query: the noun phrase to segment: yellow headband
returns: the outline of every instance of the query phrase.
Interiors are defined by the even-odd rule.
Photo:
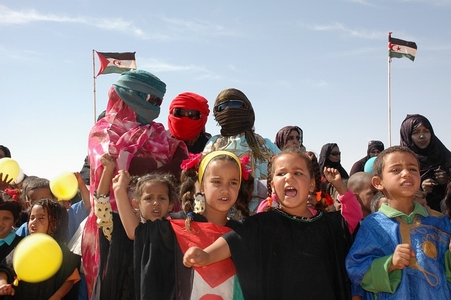
[[[242,175],[241,163],[239,159],[236,155],[231,152],[227,151],[215,151],[208,153],[201,161],[198,172],[198,180],[200,184],[202,184],[204,172],[208,165],[211,161],[214,158],[221,155],[226,155],[231,157],[237,162],[239,170],[240,175],[239,176],[239,181],[241,185],[241,181]]]

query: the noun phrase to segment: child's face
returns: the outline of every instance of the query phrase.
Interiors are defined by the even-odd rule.
[[[35,189],[28,191],[27,195],[27,200],[30,206],[31,205],[32,205],[38,200],[46,198],[50,199],[54,199],[54,197],[52,193],[51,192],[50,188],[39,188]]]
[[[141,198],[139,200],[139,208],[141,215],[144,220],[149,220],[154,221],[162,218],[166,216],[173,208],[174,204],[170,202],[169,193],[167,185],[163,183],[159,182],[150,182],[145,184],[142,188],[143,189]]]
[[[382,171],[382,178],[376,177],[378,176],[373,177],[373,184],[377,189],[385,192],[389,199],[399,200],[403,198],[408,198],[413,199],[414,194],[419,190],[421,179],[418,164],[416,159],[412,154],[405,152],[394,152],[387,155],[384,159],[384,165]]]
[[[205,196],[206,202],[206,211],[210,211],[229,212],[237,200],[240,187],[240,174],[238,165],[234,162],[216,159],[211,161],[208,165],[202,181],[202,187],[201,189]]]
[[[285,154],[280,156],[274,161],[273,166],[274,173],[271,185],[272,190],[276,193],[282,207],[285,211],[294,215],[300,215],[307,209],[307,201],[308,195],[314,191],[314,179],[310,177],[306,160],[294,154]]]
[[[43,233],[48,234],[49,224],[49,217],[47,211],[40,205],[34,205],[31,210],[28,223],[28,229],[30,233],[30,234],[37,233]]]
[[[10,232],[11,231],[14,224],[14,217],[11,211],[7,210],[0,210],[0,239],[2,239],[6,237]]]

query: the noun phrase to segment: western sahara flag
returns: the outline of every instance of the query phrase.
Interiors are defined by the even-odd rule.
[[[96,77],[101,74],[120,73],[131,70],[136,68],[135,52],[114,53],[108,52],[96,52],[100,62],[100,68],[98,73]]]
[[[396,57],[394,58],[399,58],[406,57],[413,61],[414,61],[417,49],[417,46],[415,42],[407,41],[391,37],[391,33],[390,31],[388,41],[388,45],[389,57],[391,58]]]

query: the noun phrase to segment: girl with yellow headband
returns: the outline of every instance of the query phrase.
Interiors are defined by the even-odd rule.
[[[181,164],[182,174],[180,191],[182,202],[183,210],[176,213],[171,213],[169,217],[152,221],[148,220],[134,228],[129,229],[125,228],[128,236],[134,238],[135,295],[140,295],[141,299],[200,299],[204,297],[220,296],[224,299],[243,299],[233,263],[230,259],[209,267],[194,269],[186,268],[183,264],[183,255],[188,248],[194,245],[202,247],[210,244],[223,234],[241,226],[241,223],[235,220],[229,220],[227,216],[232,207],[236,207],[245,218],[249,215],[248,205],[252,195],[253,178],[246,166],[246,158],[242,161],[233,153],[225,151],[215,151],[208,154],[201,160],[201,155],[193,155]]]

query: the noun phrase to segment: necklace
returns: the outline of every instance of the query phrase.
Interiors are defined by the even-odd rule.
[[[316,215],[310,218],[308,217],[304,217],[292,215],[285,212],[278,208],[273,211],[275,211],[281,215],[286,217],[292,220],[300,222],[312,222],[316,220],[321,217],[323,213],[320,211],[318,211]]]

